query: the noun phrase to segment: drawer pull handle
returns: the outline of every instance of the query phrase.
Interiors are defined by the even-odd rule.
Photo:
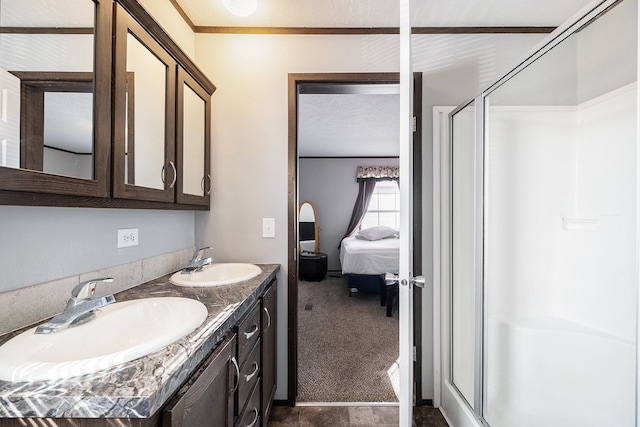
[[[253,365],[254,369],[252,373],[245,375],[245,380],[246,382],[250,382],[253,377],[258,373],[259,369],[259,365],[257,362],[253,362]]]
[[[232,364],[233,364],[236,371],[236,380],[234,386],[231,391],[232,394],[235,393],[239,385],[240,377],[240,372],[238,364],[236,359],[234,355],[231,359]]]
[[[268,330],[271,326],[271,317],[269,311],[267,307],[264,307],[263,309],[267,316],[267,321],[268,319],[267,325],[265,329],[266,330]]]
[[[254,408],[252,412],[256,413],[255,414],[254,420],[246,425],[246,427],[254,427],[256,424],[259,418],[259,412],[257,408]]]
[[[259,329],[257,324],[254,324],[250,332],[244,332],[245,338],[247,340],[248,340],[259,331],[257,330]]]

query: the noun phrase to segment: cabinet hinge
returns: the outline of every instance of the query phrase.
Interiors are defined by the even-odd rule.
[[[413,361],[416,362],[417,362],[417,350],[416,346],[413,346]]]
[[[416,132],[417,130],[417,120],[416,116],[413,116],[413,130],[411,131]]]

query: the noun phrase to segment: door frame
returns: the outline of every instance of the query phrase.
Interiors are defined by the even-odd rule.
[[[298,213],[298,103],[297,88],[299,84],[310,83],[343,84],[399,84],[400,73],[289,73],[288,78],[288,240],[287,311],[287,367],[287,399],[282,403],[292,407],[296,405],[298,390],[298,320],[297,315],[298,293],[297,219]],[[414,93],[413,100],[415,120],[415,126],[413,134],[413,226],[414,230],[413,253],[414,275],[422,275],[422,73],[416,72],[414,76]],[[421,289],[416,289],[414,301],[414,341],[416,349],[416,361],[414,366],[416,389],[416,405],[432,404],[431,399],[425,400],[422,396],[422,304]]]

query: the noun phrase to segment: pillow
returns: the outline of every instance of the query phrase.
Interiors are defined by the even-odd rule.
[[[359,239],[372,241],[384,239],[389,238],[399,238],[399,231],[389,227],[385,226],[377,226],[361,230],[356,233],[355,237]]]

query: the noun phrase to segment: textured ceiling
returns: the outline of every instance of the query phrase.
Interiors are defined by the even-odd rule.
[[[398,137],[399,133],[399,95],[345,94],[313,95],[299,95],[298,112],[298,147],[300,156],[338,156],[343,157],[366,156],[382,157],[399,155]]]
[[[196,26],[303,27],[397,27],[399,20],[399,0],[258,0],[258,10],[251,16],[242,18],[233,15],[225,9],[220,0],[176,0]],[[420,27],[455,26],[555,26],[560,24],[590,2],[589,0],[414,0],[411,2],[412,12],[412,25]]]
[[[301,95],[299,99],[299,156],[398,156],[398,116],[399,100],[397,95]],[[397,27],[399,20],[399,0],[258,0],[258,10],[250,17],[236,17],[224,8],[221,0],[176,0],[195,26],[228,27],[293,27],[346,28]],[[590,0],[411,0],[412,27],[449,27],[558,26],[593,1]]]

